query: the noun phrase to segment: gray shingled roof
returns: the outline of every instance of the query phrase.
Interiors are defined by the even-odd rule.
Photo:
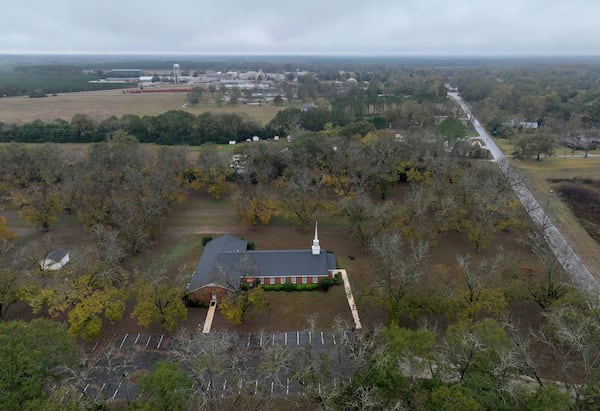
[[[187,287],[189,291],[197,289],[212,283],[228,288],[238,289],[239,285],[239,276],[236,272],[236,267],[231,258],[220,258],[222,254],[226,253],[231,254],[238,254],[246,252],[247,245],[247,241],[238,238],[230,235],[225,235],[209,241],[205,247],[189,286]],[[237,265],[239,268],[239,261]]]
[[[320,254],[314,256],[311,250],[268,250],[246,251],[247,242],[236,237],[225,235],[207,243],[187,291],[195,290],[212,283],[235,290],[239,289],[240,279],[244,274],[250,276],[296,276],[327,275],[329,270],[336,268],[334,255],[321,250]],[[242,269],[247,272],[242,275]]]
[[[329,268],[327,254],[323,249],[319,255],[313,255],[311,250],[272,250],[264,251],[251,251],[249,253],[254,262],[257,267],[258,275],[269,276],[289,276],[312,275],[327,275],[330,268],[334,270],[335,266]]]
[[[50,252],[46,255],[45,260],[46,261],[60,262],[68,253],[65,249],[57,249]]]

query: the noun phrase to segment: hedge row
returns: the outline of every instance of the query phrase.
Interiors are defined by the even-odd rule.
[[[334,285],[338,285],[344,283],[341,277],[338,272],[332,279],[328,278],[321,278],[317,284],[312,283],[310,284],[296,284],[289,282],[283,284],[267,285],[260,285],[266,291],[307,291],[311,291],[315,290],[319,288],[327,291],[330,287]]]
[[[293,291],[311,291],[316,290],[320,286],[317,284],[295,284],[288,282],[283,284],[267,285],[260,286],[266,291],[282,291],[282,290],[290,292]]]

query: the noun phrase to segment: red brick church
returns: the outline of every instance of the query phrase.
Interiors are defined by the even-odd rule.
[[[336,268],[335,255],[322,250],[319,243],[317,228],[315,226],[315,233],[311,249],[301,250],[247,250],[248,241],[229,235],[221,236],[207,243],[191,280],[186,289],[189,300],[195,302],[208,302],[212,300],[221,300],[227,292],[239,290],[241,283],[257,283],[268,285],[289,283],[300,284],[309,284],[316,283],[323,278],[331,278]]]

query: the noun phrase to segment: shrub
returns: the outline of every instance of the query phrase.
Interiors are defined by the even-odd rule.
[[[283,290],[288,292],[295,291],[311,291],[316,290],[320,286],[317,284],[296,284],[289,282],[283,284],[269,285],[262,285],[263,291],[279,291]]]
[[[332,280],[334,285],[339,285],[343,284],[343,280],[341,275],[338,271],[338,274],[337,272]]]
[[[323,278],[318,281],[318,287],[326,291],[333,285],[334,285],[334,281],[332,279],[328,278]]]
[[[202,245],[205,246],[207,246],[205,245],[213,239],[213,237],[209,235],[208,236],[204,236],[202,239]]]
[[[247,250],[255,250],[256,247],[254,242],[250,240],[248,240],[247,245]]]

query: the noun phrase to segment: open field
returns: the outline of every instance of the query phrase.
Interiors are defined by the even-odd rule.
[[[62,94],[45,98],[14,97],[0,98],[0,122],[11,123],[20,123],[36,120],[49,121],[57,118],[69,120],[76,114],[84,113],[97,120],[102,120],[111,116],[121,116],[125,114],[148,115],[157,115],[170,110],[184,110],[193,114],[199,114],[203,112],[247,114],[251,118],[263,124],[268,123],[275,115],[279,111],[285,108],[271,105],[257,106],[250,106],[242,104],[233,106],[201,105],[184,108],[187,93],[160,93],[124,94],[120,89],[103,91],[85,92]]]
[[[524,171],[530,189],[563,234],[586,263],[593,274],[600,278],[600,244],[591,238],[568,207],[568,205],[555,194],[551,180],[562,179],[582,178],[597,179],[600,174],[600,157],[590,157],[586,158],[578,157],[558,157],[546,158],[541,161],[529,160],[525,161],[511,160],[512,164]]]

